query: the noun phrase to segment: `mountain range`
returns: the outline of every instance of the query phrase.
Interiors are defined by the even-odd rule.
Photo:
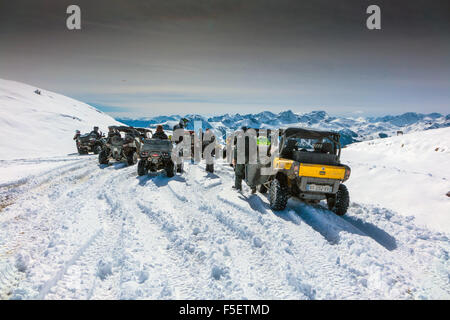
[[[331,116],[326,111],[314,111],[306,113],[295,113],[290,110],[277,113],[266,111],[254,114],[227,114],[209,117],[196,114],[161,116],[135,119],[121,118],[116,120],[131,126],[155,128],[159,124],[163,125],[165,130],[172,130],[173,126],[183,117],[189,120],[187,128],[193,130],[195,121],[201,121],[203,129],[212,128],[220,138],[224,138],[226,134],[243,126],[254,128],[264,128],[268,129],[283,128],[294,126],[336,131],[341,134],[341,141],[344,146],[356,142],[381,138],[397,135],[399,131],[406,133],[446,127],[450,127],[450,114],[444,115],[437,113],[424,114],[412,112],[408,112],[400,115],[389,115],[381,117],[360,117],[356,118]]]

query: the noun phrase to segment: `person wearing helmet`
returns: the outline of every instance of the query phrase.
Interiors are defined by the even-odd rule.
[[[245,163],[241,164],[237,163],[237,157],[238,159],[237,150],[237,136],[235,136],[234,139],[234,153],[233,162],[235,174],[235,183],[233,187],[235,189],[239,191],[242,191],[242,180],[245,179],[245,169],[246,165],[249,161],[249,152],[250,138],[247,136],[245,136]],[[245,134],[248,129],[246,126],[242,126],[244,127],[241,127],[241,131]],[[256,187],[252,187],[252,193],[256,193]]]
[[[81,134],[80,130],[76,130],[75,133],[74,138],[73,136],[73,140],[77,140],[78,138]]]
[[[178,129],[185,129],[188,122],[188,119],[184,118],[181,118],[178,124],[173,127],[173,131],[177,130]]]
[[[93,129],[93,131],[91,131],[90,135],[95,135],[97,139],[101,138],[101,135],[99,131],[99,127],[97,126],[96,125]]]
[[[111,142],[111,138],[115,136],[119,136],[119,137],[121,136],[119,132],[113,127],[112,126],[108,127],[108,129],[107,142],[109,143]]]
[[[212,144],[215,144],[215,136],[212,131],[208,127],[202,137],[202,157],[206,159],[204,152],[207,147]],[[209,163],[211,164],[206,164],[206,171],[212,173],[214,172],[214,163]],[[211,153],[212,156],[215,156],[215,150],[213,149]]]
[[[166,140],[168,139],[168,137],[165,133],[162,125],[158,125],[156,129],[156,131],[153,135],[152,138]]]
[[[181,118],[178,124],[176,124],[173,128],[173,133],[175,136],[176,130],[184,130],[188,121],[186,118]],[[183,171],[183,163],[177,163],[177,169],[176,169],[178,173],[182,173]],[[183,140],[183,135],[181,134],[175,141],[173,140],[177,145],[181,143]],[[182,152],[180,149],[179,154],[180,158],[182,156]]]
[[[186,118],[181,118],[178,124],[176,124],[173,128],[173,130],[174,134],[176,130],[181,129],[185,129],[186,125],[188,121]],[[183,141],[183,136],[180,136],[178,140],[179,141],[175,141],[176,144],[181,143],[179,142]]]

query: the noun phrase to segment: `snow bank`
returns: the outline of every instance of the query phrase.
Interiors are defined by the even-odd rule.
[[[2,138],[0,142],[0,160],[10,159],[58,156],[76,152],[75,144],[72,139],[75,131],[90,132],[94,126],[99,126],[102,132],[107,132],[108,125],[121,125],[113,118],[86,104],[70,98],[48,91],[21,83],[0,79],[0,134]],[[33,93],[36,89],[40,90],[40,94]]]
[[[349,164],[352,169],[350,180],[346,183],[349,187],[352,201],[376,204],[398,211],[402,215],[415,217],[417,223],[424,225],[438,231],[450,232],[450,197],[446,196],[450,189],[450,127],[413,133],[400,136],[363,142],[350,145],[342,151],[342,161]]]

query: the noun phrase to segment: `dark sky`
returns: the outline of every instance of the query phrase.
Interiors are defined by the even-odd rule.
[[[46,0],[14,1],[0,0],[0,78],[15,80],[35,85],[101,106],[115,116],[145,116],[162,114],[189,113],[217,114],[222,113],[292,110],[299,112],[323,109],[332,114],[365,115],[395,114],[409,111],[449,113],[450,106],[450,1],[403,1],[359,1],[213,0],[171,0],[86,1]],[[82,30],[70,31],[66,29],[66,7],[71,4],[80,5],[82,14]],[[380,5],[382,29],[373,31],[366,29],[366,7],[372,4]]]

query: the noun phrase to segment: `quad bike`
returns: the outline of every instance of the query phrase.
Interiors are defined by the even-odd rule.
[[[142,138],[141,133],[132,127],[120,126],[113,126],[113,128],[117,134],[113,136],[108,138],[102,150],[99,154],[99,164],[109,164],[109,161],[113,159],[118,162],[125,161],[128,165],[132,165],[137,163],[140,150],[142,143]]]
[[[89,154],[87,153],[92,152],[95,154],[99,154],[103,148],[105,144],[105,140],[103,137],[99,138],[94,134],[89,133],[87,134],[79,135],[76,139],[76,144],[78,152],[80,155],[85,154]]]
[[[167,177],[174,177],[175,165],[171,158],[171,154],[173,146],[171,140],[151,139],[146,139],[143,143],[140,153],[140,158],[137,169],[138,176],[143,176],[148,174],[148,171],[155,172],[164,169],[166,173]]]
[[[151,138],[152,130],[145,128],[134,127],[134,128],[139,134],[140,139],[141,137],[141,141]]]
[[[261,193],[269,192],[270,207],[276,211],[285,209],[289,197],[296,197],[308,203],[318,203],[322,200],[326,200],[329,209],[339,215],[345,215],[349,206],[349,193],[347,187],[342,183],[349,179],[351,171],[350,167],[340,163],[341,146],[339,133],[301,128],[288,128],[284,130],[280,130],[279,157],[272,157],[273,172],[268,175],[261,175],[262,164],[247,164],[245,174],[247,184],[252,187],[258,187]],[[270,162],[263,167],[270,167]]]

